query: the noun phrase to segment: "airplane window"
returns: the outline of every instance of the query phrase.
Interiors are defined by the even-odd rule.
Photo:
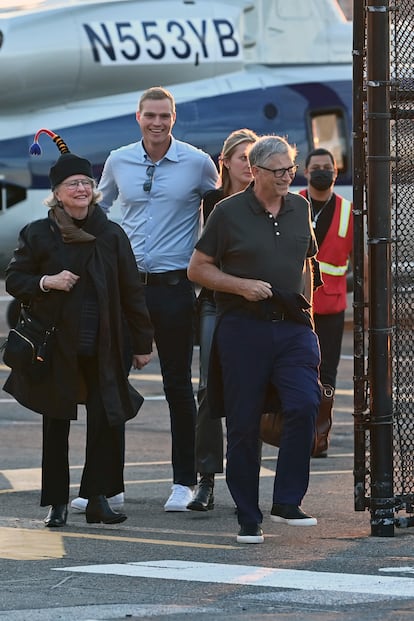
[[[269,103],[264,106],[264,116],[269,120],[273,119],[278,115],[278,111],[276,106],[272,103]]]
[[[311,130],[312,134],[313,148],[325,148],[332,152],[337,163],[338,170],[342,171],[346,168],[347,162],[347,149],[346,130],[344,118],[342,112],[338,111],[315,113],[311,115]]]

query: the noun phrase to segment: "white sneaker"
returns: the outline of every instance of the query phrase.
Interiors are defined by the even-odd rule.
[[[192,500],[194,495],[194,491],[190,487],[177,484],[172,484],[172,492],[164,506],[164,510],[167,512],[179,512],[188,511],[187,506]]]
[[[124,505],[124,493],[120,493],[108,499],[108,503],[113,510],[122,510]],[[78,497],[71,501],[71,508],[76,512],[81,513],[85,513],[88,500],[82,497]]]

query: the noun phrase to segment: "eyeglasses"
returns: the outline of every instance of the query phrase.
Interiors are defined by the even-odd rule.
[[[290,176],[294,176],[297,170],[298,166],[296,165],[291,166],[287,168],[271,169],[263,166],[257,165],[256,164],[257,167],[273,173],[274,177],[277,178],[282,178],[287,172]]]
[[[153,165],[149,165],[146,170],[146,174],[148,178],[146,180],[143,185],[143,190],[146,192],[150,192],[152,185],[153,178],[155,170],[155,166]]]
[[[88,189],[92,188],[94,184],[94,181],[90,179],[78,179],[80,180],[75,180],[68,182],[64,182],[60,184],[66,187],[70,190],[74,190],[78,188],[81,184],[84,188]]]

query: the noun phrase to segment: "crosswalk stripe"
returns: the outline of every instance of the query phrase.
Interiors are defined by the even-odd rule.
[[[304,570],[291,570],[267,567],[196,562],[173,560],[160,560],[161,561],[134,562],[123,564],[109,564],[52,568],[57,571],[126,576],[134,577],[228,584],[235,584],[249,586],[291,589],[297,589],[309,591],[331,591],[352,593],[385,595],[391,598],[414,598],[414,582],[412,578],[326,572],[319,572]]]

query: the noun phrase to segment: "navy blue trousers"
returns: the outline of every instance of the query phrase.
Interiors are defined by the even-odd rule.
[[[238,520],[240,524],[260,524],[263,516],[259,506],[259,478],[260,466],[259,435],[260,417],[264,411],[267,387],[271,384],[277,389],[284,417],[284,425],[278,457],[273,492],[273,503],[300,505],[308,487],[309,481],[310,458],[316,417],[321,397],[318,379],[318,369],[320,358],[317,336],[309,327],[289,321],[274,322],[236,316],[229,314],[223,317],[218,326],[216,336],[224,387],[224,400],[227,430],[227,457],[226,478],[227,484],[238,510]]]

